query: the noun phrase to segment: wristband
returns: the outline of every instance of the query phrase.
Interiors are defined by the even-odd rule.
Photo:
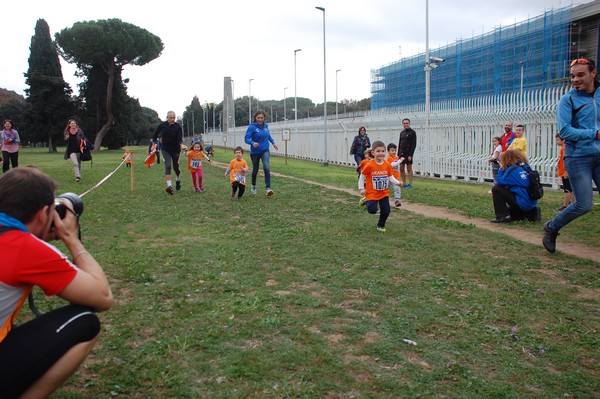
[[[85,254],[89,254],[89,252],[85,250],[83,250],[79,252],[72,258],[72,262],[76,262],[74,261],[80,256]]]

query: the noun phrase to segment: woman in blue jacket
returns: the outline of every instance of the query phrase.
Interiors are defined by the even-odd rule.
[[[256,195],[256,182],[261,160],[263,164],[263,171],[265,175],[266,193],[267,197],[273,195],[273,191],[271,188],[270,163],[269,165],[270,156],[269,147],[270,142],[277,151],[278,147],[270,134],[267,123],[265,123],[265,112],[261,110],[257,110],[254,115],[254,122],[248,126],[245,136],[245,142],[250,145],[250,155],[252,163],[252,180],[251,193]]]
[[[496,185],[492,189],[493,201],[496,217],[490,221],[496,223],[507,223],[516,220],[522,220],[537,221],[541,220],[541,212],[537,205],[537,200],[532,200],[528,193],[528,188],[530,184],[530,180],[528,172],[529,167],[526,155],[519,149],[508,149],[500,155],[500,168],[498,172],[497,181]]]
[[[565,152],[564,156],[565,168],[568,173],[575,198],[575,202],[570,205],[544,225],[543,246],[552,254],[556,249],[556,239],[560,229],[575,219],[583,215],[591,210],[593,194],[592,180],[599,189],[600,187],[600,92],[596,66],[592,60],[584,58],[580,58],[573,61],[570,65],[570,75],[573,88],[562,97],[558,105],[557,112],[559,135],[565,142]]]

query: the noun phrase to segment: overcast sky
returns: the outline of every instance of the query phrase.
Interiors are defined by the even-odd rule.
[[[311,98],[316,103],[323,103],[323,13],[314,7],[319,6],[326,8],[327,101],[336,101],[336,69],[338,100],[370,98],[370,71],[404,57],[424,53],[426,45],[426,9],[424,0],[269,0],[255,1],[237,0],[167,1],[147,0],[142,2],[122,0],[77,1],[65,0],[11,0],[3,2],[2,11],[3,18],[2,43],[4,60],[0,65],[0,86],[24,95],[30,43],[37,19],[45,19],[50,28],[51,35],[80,21],[117,18],[146,29],[161,38],[166,48],[160,57],[144,66],[125,66],[123,78],[129,78],[128,94],[139,99],[142,105],[156,110],[163,119],[170,109],[180,115],[196,94],[202,103],[223,101],[223,77],[230,76],[234,81],[235,98],[248,95],[250,78],[252,95],[260,100],[282,99],[285,91],[287,97],[294,97],[294,49],[302,49],[297,55],[297,96]],[[467,38],[541,14],[545,11],[571,5],[572,1],[560,0],[429,0],[429,43],[430,51],[461,38]],[[62,61],[64,77],[76,92],[79,80],[74,77],[75,67]],[[574,4],[586,3],[591,0],[578,0]]]

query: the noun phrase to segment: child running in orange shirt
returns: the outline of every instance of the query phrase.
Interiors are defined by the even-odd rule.
[[[356,170],[360,180],[361,171],[364,166],[373,159],[372,152],[371,154],[371,149],[368,149],[364,151],[364,158],[359,165]],[[363,206],[366,204],[366,200],[364,196],[359,199],[359,206]]]
[[[389,143],[387,147],[388,154],[387,161],[392,165],[394,177],[398,180],[400,180],[400,175],[399,166],[402,161],[397,155],[397,145],[393,143]],[[394,190],[395,206],[400,208],[401,204],[400,200],[401,196],[401,187],[395,185],[393,188]]]
[[[575,202],[575,199],[570,182],[568,173],[565,168],[564,161],[565,141],[561,139],[558,133],[555,136],[555,142],[560,148],[559,156],[559,160],[557,165],[558,173],[558,177],[561,178],[562,185],[561,185],[564,192],[563,204],[558,208],[558,212],[562,211],[571,204]]]
[[[193,185],[196,192],[204,192],[202,168],[202,160],[205,159],[211,162],[210,158],[204,154],[202,146],[199,140],[192,143],[192,149],[188,151],[186,155],[188,159],[188,169],[191,173]]]
[[[249,169],[246,161],[242,158],[243,154],[243,148],[239,146],[234,149],[235,158],[230,162],[227,170],[225,172],[225,177],[230,176],[231,186],[232,186],[231,197],[235,197],[237,190],[238,194],[238,200],[242,197],[245,191],[246,175]]]
[[[372,146],[373,159],[362,168],[361,175],[359,179],[358,187],[361,195],[365,195],[367,209],[370,214],[376,214],[379,206],[380,212],[380,216],[377,225],[377,231],[386,232],[385,223],[390,213],[389,192],[389,182],[395,185],[402,186],[402,183],[394,177],[392,165],[386,161],[386,147],[384,143],[380,141],[375,141]]]

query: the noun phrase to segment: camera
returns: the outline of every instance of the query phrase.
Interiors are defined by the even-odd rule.
[[[84,208],[83,201],[78,195],[74,193],[69,192],[60,195],[54,199],[56,205],[55,210],[59,215],[61,219],[64,219],[68,210],[66,205],[60,200],[67,199],[72,205],[73,211],[76,216],[80,216],[83,212]]]

